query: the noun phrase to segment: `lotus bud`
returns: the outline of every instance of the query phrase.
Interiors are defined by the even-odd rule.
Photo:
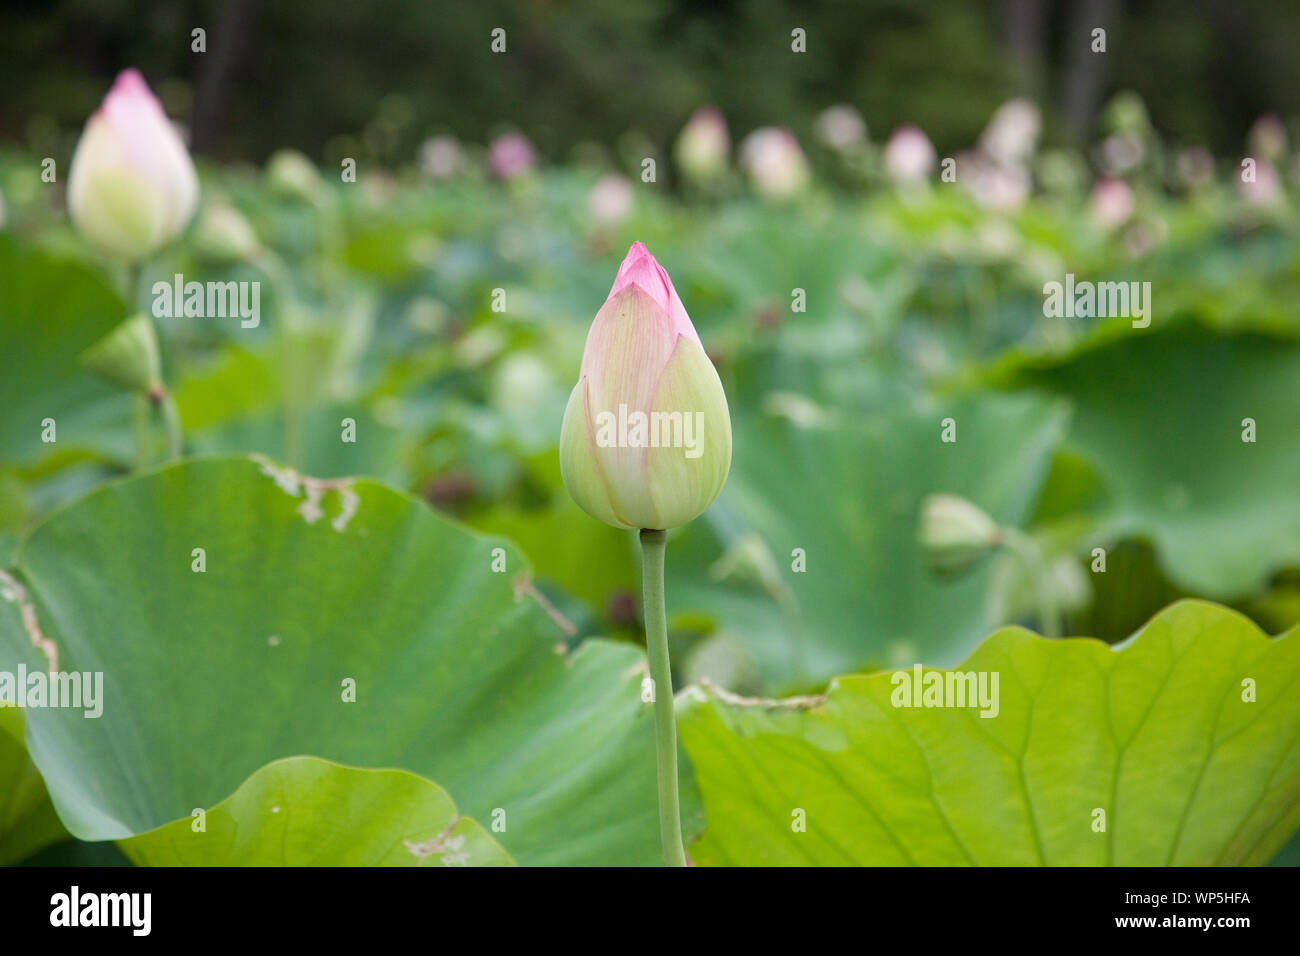
[[[198,203],[198,180],[187,149],[139,72],[131,68],[120,74],[98,110],[90,117],[73,156],[68,181],[68,205],[74,223],[87,239],[111,254],[133,262],[141,260],[175,238],[189,221]]]
[[[934,494],[922,501],[919,539],[928,562],[936,572],[947,575],[957,575],[969,569],[985,554],[1001,543],[1002,532],[990,516],[966,499],[948,494]]]
[[[914,125],[906,125],[897,129],[891,134],[884,151],[884,166],[889,177],[897,183],[916,182],[928,178],[934,170],[937,160],[933,145],[924,132]]]
[[[107,380],[129,391],[147,393],[161,389],[161,368],[159,348],[153,324],[147,314],[139,313],[125,320],[82,353],[80,361],[83,366]]]
[[[431,138],[422,145],[419,152],[419,162],[421,170],[424,174],[436,180],[449,179],[460,170],[463,162],[463,150],[458,140],[451,136],[443,135]]]
[[[1090,201],[1090,209],[1093,219],[1105,229],[1112,230],[1121,226],[1132,217],[1135,207],[1135,200],[1132,190],[1124,180],[1115,178],[1100,178],[1094,185]]]
[[[1041,116],[1037,106],[1027,99],[1017,98],[1006,102],[997,109],[981,136],[979,142],[981,150],[997,163],[1004,166],[1013,167],[1026,163],[1031,159],[1036,149],[1041,129]]]
[[[837,152],[850,152],[864,145],[867,138],[867,127],[861,114],[851,105],[842,104],[827,108],[817,118],[815,128],[818,140],[824,145]]]
[[[731,456],[731,428],[727,401],[719,378],[666,271],[640,242],[634,243],[623,261],[607,300],[597,314],[588,334],[578,382],[565,409],[560,439],[560,465],[565,486],[578,505],[591,516],[618,528],[665,529],[685,524],[706,510],[719,494],[729,471]]]
[[[1262,159],[1257,162],[1252,180],[1243,179],[1239,172],[1237,178],[1238,192],[1247,204],[1258,207],[1272,206],[1280,202],[1284,196],[1280,178],[1274,165],[1268,161]]]
[[[705,185],[720,178],[726,172],[730,151],[730,137],[725,120],[719,111],[711,107],[702,107],[695,112],[680,133],[674,147],[674,157],[678,168],[685,178],[700,185]]]
[[[1275,162],[1283,158],[1287,150],[1288,140],[1285,126],[1275,114],[1265,114],[1257,119],[1250,129],[1248,139],[1251,155]]]
[[[324,183],[313,162],[301,152],[291,149],[282,149],[271,155],[265,172],[267,183],[272,190],[282,195],[300,200],[307,203],[314,203],[323,195]]]
[[[764,127],[754,131],[745,138],[740,147],[740,163],[748,174],[756,190],[763,195],[775,199],[785,199],[800,193],[808,184],[810,177],[808,164],[795,136],[786,128]]]
[[[492,175],[501,180],[511,180],[530,172],[536,167],[536,155],[532,144],[527,137],[519,133],[507,133],[496,138],[489,147],[488,166]]]
[[[257,257],[261,247],[253,228],[246,218],[234,208],[224,204],[207,204],[201,212],[195,228],[194,239],[196,248],[204,255],[216,261],[251,261]]]
[[[616,173],[606,173],[596,182],[588,197],[588,211],[594,222],[600,227],[613,227],[622,222],[632,210],[634,199],[634,193],[631,183],[626,177]]]

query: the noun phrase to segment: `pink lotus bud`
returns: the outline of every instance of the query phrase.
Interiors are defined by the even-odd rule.
[[[177,236],[194,213],[198,199],[198,180],[185,145],[138,71],[131,69],[122,72],[100,107],[89,119],[73,156],[68,183],[68,203],[73,220],[86,238],[113,254],[129,260],[143,259]]]
[[[459,142],[455,137],[443,135],[434,137],[422,144],[419,153],[419,163],[422,172],[431,178],[438,180],[451,178],[460,168],[463,161],[463,152]]]
[[[1237,184],[1240,195],[1247,204],[1258,207],[1267,207],[1279,203],[1284,196],[1280,178],[1274,165],[1266,159],[1259,159],[1254,165],[1253,173],[1249,179],[1245,178],[1245,171],[1238,167]]]
[[[730,152],[730,137],[725,120],[719,111],[711,107],[701,107],[692,116],[679,135],[674,148],[674,155],[678,168],[684,177],[698,184],[706,184],[718,178],[726,171]]]
[[[1286,129],[1281,120],[1274,114],[1264,114],[1258,118],[1252,126],[1248,136],[1249,147],[1252,155],[1258,156],[1270,161],[1275,161],[1283,157],[1287,150],[1288,140]]]
[[[490,172],[499,179],[510,180],[532,171],[537,163],[534,149],[528,138],[519,133],[507,133],[496,138],[490,145],[488,157],[488,164]]]
[[[924,180],[931,175],[936,165],[937,159],[933,145],[924,132],[914,125],[904,125],[892,133],[885,147],[884,164],[888,176],[897,183],[906,183]]]
[[[585,512],[608,524],[622,528],[665,529],[692,521],[714,501],[726,480],[731,460],[731,430],[728,407],[719,378],[667,274],[641,243],[635,242],[621,265],[609,296],[589,329],[578,381],[566,407],[560,437],[560,465],[566,489]]]
[[[616,225],[624,220],[631,211],[634,199],[632,185],[626,177],[616,173],[609,173],[602,176],[593,187],[589,195],[588,206],[590,215],[597,225],[607,227]]]
[[[867,137],[867,128],[863,118],[856,108],[850,105],[840,104],[828,108],[819,115],[816,121],[816,133],[820,143],[837,152],[848,152],[864,144]]]
[[[1090,202],[1091,213],[1095,221],[1105,229],[1115,229],[1127,222],[1134,212],[1135,200],[1131,189],[1125,181],[1115,178],[1100,178],[1094,185]]]
[[[1028,161],[1035,152],[1041,128],[1041,118],[1037,106],[1027,99],[1020,98],[1007,101],[997,109],[980,138],[979,147],[997,163],[1009,167],[1017,166]]]
[[[1011,212],[1021,207],[1029,196],[1032,184],[1031,176],[1026,168],[1019,164],[1005,165],[991,161],[979,153],[959,155],[957,162],[958,168],[963,170],[962,181],[976,202],[984,208],[1000,212]]]
[[[1139,167],[1146,156],[1147,148],[1142,138],[1135,133],[1119,133],[1106,137],[1098,148],[1098,159],[1103,172],[1110,176],[1118,177],[1126,175]]]
[[[787,128],[763,127],[752,132],[742,142],[739,150],[741,166],[746,170],[756,190],[764,196],[777,199],[784,199],[797,194],[805,188],[810,178],[809,166],[796,138]]]

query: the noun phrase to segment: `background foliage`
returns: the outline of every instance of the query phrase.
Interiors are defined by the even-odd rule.
[[[1098,77],[1073,61],[1079,13],[1063,4],[485,4],[458,6],[375,4],[10,5],[0,17],[10,79],[0,90],[0,671],[44,663],[32,620],[72,668],[106,672],[106,716],[0,709],[0,860],[121,862],[654,863],[658,858],[635,537],[588,519],[562,489],[555,445],[587,329],[630,242],[643,240],[671,274],[727,389],[736,440],[732,474],[720,500],[668,543],[668,610],[683,744],[685,825],[696,862],[1265,863],[1300,825],[1295,626],[1300,623],[1299,168],[1285,125],[1295,108],[1295,9],[1246,2],[1231,12],[1160,3],[1079,5],[1113,24],[1106,70]],[[187,233],[134,274],[90,249],[68,222],[64,177],[78,130],[120,67],[136,61],[196,136],[203,209]],[[188,280],[261,282],[261,324],[243,329],[237,318],[159,318],[165,376],[184,422],[186,461],[164,466],[161,431],[150,431],[150,468],[136,468],[130,398],[86,370],[82,352],[179,272]],[[806,185],[775,196],[729,156],[717,182],[690,182],[669,149],[687,115],[716,103],[737,139],[762,122],[792,127],[813,170]],[[990,552],[955,580],[935,575],[917,538],[923,500],[932,493],[961,494],[1031,544],[1034,562]],[[1003,718],[888,708],[887,668],[968,663],[1005,671]],[[1044,283],[1077,279],[1150,282],[1153,321],[1045,315]],[[1013,170],[1023,188],[1006,191],[983,135],[998,104],[1028,91],[1045,120]],[[957,182],[890,177],[884,140],[900,122],[918,122],[958,164]],[[543,160],[508,178],[485,162],[481,146],[506,124],[535,138]],[[860,110],[869,133],[847,144],[826,141],[819,111],[835,103]],[[461,154],[455,169],[431,169],[421,147],[436,132],[455,134]],[[1043,592],[1081,640],[1041,640]],[[188,54],[189,29],[211,17],[208,55]],[[489,62],[488,30],[507,26],[511,55]],[[191,844],[193,808],[209,809],[212,841]],[[791,842],[790,807],[812,812],[808,841]],[[1111,809],[1111,835],[1097,840],[1088,816],[1097,803]],[[810,54],[789,53],[791,19],[808,28]],[[341,181],[338,157],[358,158],[357,182]],[[1246,154],[1271,175],[1242,182]],[[640,179],[642,157],[659,157],[659,177]],[[339,698],[344,677],[359,681],[355,705]],[[44,156],[58,159],[57,181],[40,180]]]

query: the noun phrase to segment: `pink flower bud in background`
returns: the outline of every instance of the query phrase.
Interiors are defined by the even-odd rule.
[[[1023,164],[1032,158],[1036,150],[1041,128],[1041,117],[1037,106],[1029,100],[1021,98],[1007,101],[996,110],[982,134],[979,141],[980,149],[998,164],[1009,167]]]
[[[1106,175],[1117,177],[1131,172],[1140,166],[1146,155],[1146,146],[1140,137],[1132,133],[1120,133],[1107,137],[1099,146],[1097,152],[1099,165]]]
[[[808,163],[794,135],[786,128],[764,127],[751,132],[741,143],[739,149],[739,160],[757,191],[768,198],[785,199],[797,194],[807,186],[810,178]]]
[[[631,211],[634,199],[632,185],[625,176],[615,173],[609,173],[600,177],[590,192],[588,200],[588,211],[592,219],[598,226],[607,227],[614,226],[623,221]]]
[[[906,125],[894,130],[885,146],[884,165],[887,174],[895,183],[910,183],[926,179],[933,173],[937,160],[935,149],[926,134],[915,125]]]
[[[867,127],[860,113],[851,105],[840,104],[828,108],[818,116],[815,127],[817,139],[828,148],[838,152],[850,151],[866,142],[867,136]]]
[[[139,72],[130,68],[120,74],[98,110],[89,119],[74,153],[68,181],[68,205],[73,221],[85,237],[109,253],[131,261],[142,260],[176,237],[192,217],[198,202],[198,180],[187,149]]]
[[[490,145],[488,156],[488,167],[493,176],[503,180],[511,180],[532,171],[536,165],[536,156],[534,148],[528,138],[516,131],[498,136]]]
[[[1003,164],[991,161],[981,153],[966,153],[957,158],[957,168],[962,171],[960,179],[977,203],[985,209],[1002,212],[1012,211],[1022,206],[1028,197],[1032,186],[1032,179],[1026,167],[1019,163]]]
[[[424,142],[419,150],[419,163],[421,171],[430,178],[440,180],[450,178],[461,168],[463,161],[463,152],[458,140],[450,136],[436,136]]]
[[[1252,126],[1248,136],[1250,155],[1270,161],[1275,162],[1285,155],[1288,145],[1288,139],[1285,127],[1280,119],[1275,114],[1266,114],[1259,117]]]
[[[1257,207],[1267,207],[1279,203],[1283,196],[1282,185],[1276,169],[1273,164],[1266,159],[1260,158],[1255,161],[1252,179],[1245,178],[1246,172],[1239,165],[1237,173],[1237,183],[1239,194],[1247,204]]]
[[[674,148],[674,156],[677,167],[683,177],[699,185],[705,185],[718,179],[726,172],[730,155],[730,138],[725,119],[717,109],[705,106],[697,110],[680,132]]]
[[[617,528],[665,529],[685,524],[703,512],[719,494],[730,469],[731,429],[726,398],[719,378],[668,275],[641,243],[634,242],[620,268],[611,291],[588,332],[579,378],[566,407],[560,436],[560,460],[563,482],[576,503],[590,515]]]
[[[1135,202],[1132,190],[1125,181],[1115,178],[1102,178],[1095,181],[1090,200],[1090,212],[1095,221],[1105,229],[1110,230],[1115,229],[1127,222],[1134,212]]]

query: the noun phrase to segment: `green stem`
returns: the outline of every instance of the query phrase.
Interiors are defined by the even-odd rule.
[[[171,393],[167,391],[160,400],[160,405],[167,438],[168,454],[168,461],[181,458],[183,443],[183,431],[178,407]]]
[[[1018,557],[1026,569],[1037,604],[1040,628],[1044,637],[1059,638],[1062,630],[1059,612],[1052,589],[1044,556],[1033,540],[1015,528],[1003,528],[1003,544]]]
[[[150,457],[150,430],[152,414],[152,409],[148,398],[142,392],[133,396],[132,406],[133,410],[133,426],[135,453],[134,467],[137,472],[142,471],[148,466]]]
[[[125,290],[123,296],[128,316],[134,314],[137,310],[138,295],[141,279],[145,266],[143,261],[129,263],[126,267]]]
[[[664,588],[664,563],[666,531],[643,529],[640,534],[643,557],[643,595],[647,648],[654,700],[661,840],[666,864],[672,866],[686,866],[681,830],[679,804],[675,718],[667,634]]]

